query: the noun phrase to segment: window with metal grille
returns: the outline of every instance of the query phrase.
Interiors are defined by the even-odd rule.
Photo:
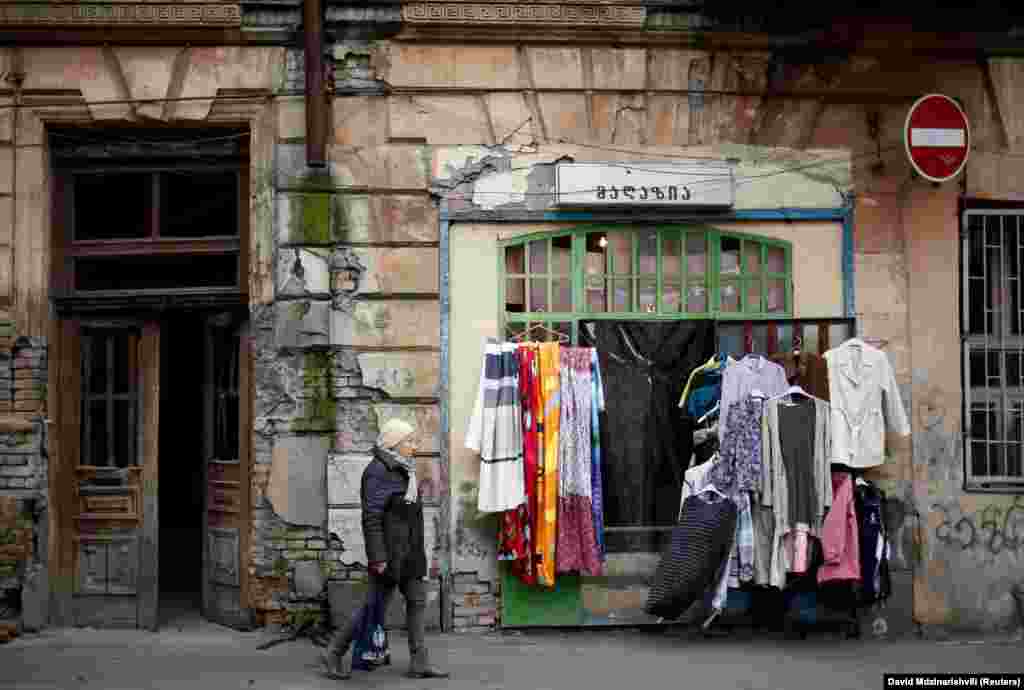
[[[1024,491],[1024,298],[1021,273],[1024,260],[1024,211],[988,210],[967,210],[963,216],[962,249],[962,301],[965,479],[969,490]]]

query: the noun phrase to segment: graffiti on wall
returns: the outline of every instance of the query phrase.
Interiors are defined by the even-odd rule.
[[[942,521],[935,529],[935,537],[941,544],[964,551],[979,551],[994,557],[1004,554],[1017,554],[1024,550],[1024,496],[1016,496],[1010,505],[990,505],[971,515],[961,514],[957,509],[941,504],[934,504],[931,509],[942,514]]]

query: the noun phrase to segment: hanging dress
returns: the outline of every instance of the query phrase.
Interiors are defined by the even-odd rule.
[[[578,572],[589,575],[600,575],[601,565],[595,533],[592,508],[591,447],[591,399],[593,392],[590,377],[590,350],[586,348],[563,348],[560,355],[561,407],[559,449],[558,533],[556,557],[557,573]]]
[[[603,388],[599,362],[596,349],[589,348],[590,354],[592,391],[591,404],[591,472],[592,494],[591,498],[594,529],[601,561],[605,561],[604,527],[602,475],[601,468],[600,413],[605,410]]]
[[[511,573],[528,585],[536,583],[535,560],[535,518],[537,506],[537,467],[539,443],[538,432],[539,426],[535,406],[537,381],[536,348],[524,343],[518,347],[519,373],[519,388],[522,413],[524,460],[524,481],[527,500],[523,505],[502,515],[499,542],[499,560],[511,561]]]
[[[539,347],[541,402],[543,433],[542,461],[538,460],[539,491],[538,498],[538,536],[539,562],[537,570],[539,584],[551,587],[555,585],[556,563],[557,509],[558,487],[558,460],[560,420],[560,345],[556,343],[541,343]]]

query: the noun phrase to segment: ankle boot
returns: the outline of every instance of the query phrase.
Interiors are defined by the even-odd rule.
[[[430,665],[427,650],[424,648],[412,653],[410,667],[407,677],[414,678],[449,678],[451,674]]]
[[[341,680],[346,680],[351,678],[352,672],[352,657],[351,648],[339,654],[329,650],[322,654],[322,660],[326,668],[326,675],[332,679]]]

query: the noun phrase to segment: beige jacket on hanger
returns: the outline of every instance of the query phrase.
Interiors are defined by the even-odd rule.
[[[883,464],[885,460],[885,434],[887,430],[903,436],[911,435],[911,427],[902,402],[892,367],[885,353],[856,337],[825,353],[828,369],[831,404],[831,463],[839,463],[855,468],[868,468]]]

